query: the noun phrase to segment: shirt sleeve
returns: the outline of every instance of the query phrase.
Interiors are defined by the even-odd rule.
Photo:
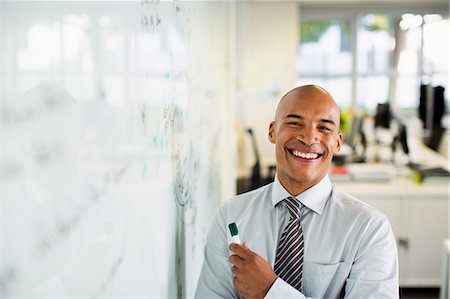
[[[269,290],[264,298],[265,299],[276,299],[285,298],[306,299],[310,299],[293,287],[286,282],[282,279],[278,277],[273,284]]]
[[[349,275],[346,281],[345,288],[345,298],[399,298],[398,271],[398,258],[395,238],[388,220],[384,215],[372,220],[365,230]]]
[[[233,276],[231,270],[231,265],[228,259],[230,254],[228,247],[226,232],[226,224],[220,208],[215,216],[207,237],[207,243],[205,249],[205,256],[195,294],[195,298],[239,298],[239,294],[235,289],[233,283]]]

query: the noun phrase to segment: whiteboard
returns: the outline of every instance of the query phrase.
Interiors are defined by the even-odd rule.
[[[218,205],[233,194],[233,152],[232,147],[229,51],[229,8],[226,2],[161,2],[157,1],[125,2],[6,2],[1,3],[2,49],[2,157],[0,295],[7,298],[42,297],[75,298],[124,297],[181,298],[193,296],[201,266],[207,230]]]

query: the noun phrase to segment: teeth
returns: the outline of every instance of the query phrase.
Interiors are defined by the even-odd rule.
[[[318,156],[318,154],[314,153],[305,153],[298,151],[294,150],[293,153],[295,156],[300,157],[306,159],[316,159]]]

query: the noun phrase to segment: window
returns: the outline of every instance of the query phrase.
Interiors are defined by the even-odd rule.
[[[354,108],[373,113],[378,103],[390,102],[394,109],[417,111],[420,83],[429,83],[446,87],[446,98],[448,103],[448,55],[449,21],[440,15],[425,15],[382,13],[374,14],[349,11],[336,16],[330,15],[327,7],[328,14],[324,18],[321,12],[308,13],[305,9],[301,10],[299,47],[296,64],[298,76],[297,84],[320,84],[332,93],[340,106],[344,108]]]
[[[341,106],[351,106],[351,85],[352,63],[350,20],[342,18],[343,19],[320,19],[306,20],[300,23],[300,27],[301,35],[296,67],[297,71],[300,75],[298,85],[313,83],[319,84],[327,87]]]
[[[405,14],[401,17],[399,34],[401,37],[400,54],[397,68],[396,103],[399,108],[404,109],[416,108],[420,90],[416,87],[422,83],[436,86],[440,85],[444,87],[446,91],[445,97],[448,104],[448,55],[449,25],[448,20],[444,19],[441,15],[419,15]]]
[[[392,71],[393,53],[395,42],[393,31],[392,17],[384,15],[378,15],[368,14],[361,17],[358,24],[357,37],[357,84],[356,103],[358,107],[364,110],[374,111],[378,103],[383,103],[388,100],[390,87],[389,84]]]

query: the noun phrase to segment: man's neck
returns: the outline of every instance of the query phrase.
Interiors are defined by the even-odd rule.
[[[290,178],[280,177],[279,176],[279,180],[281,184],[291,195],[296,196],[304,192],[317,184],[322,180],[324,176],[314,181],[302,181],[304,182],[294,180]]]

